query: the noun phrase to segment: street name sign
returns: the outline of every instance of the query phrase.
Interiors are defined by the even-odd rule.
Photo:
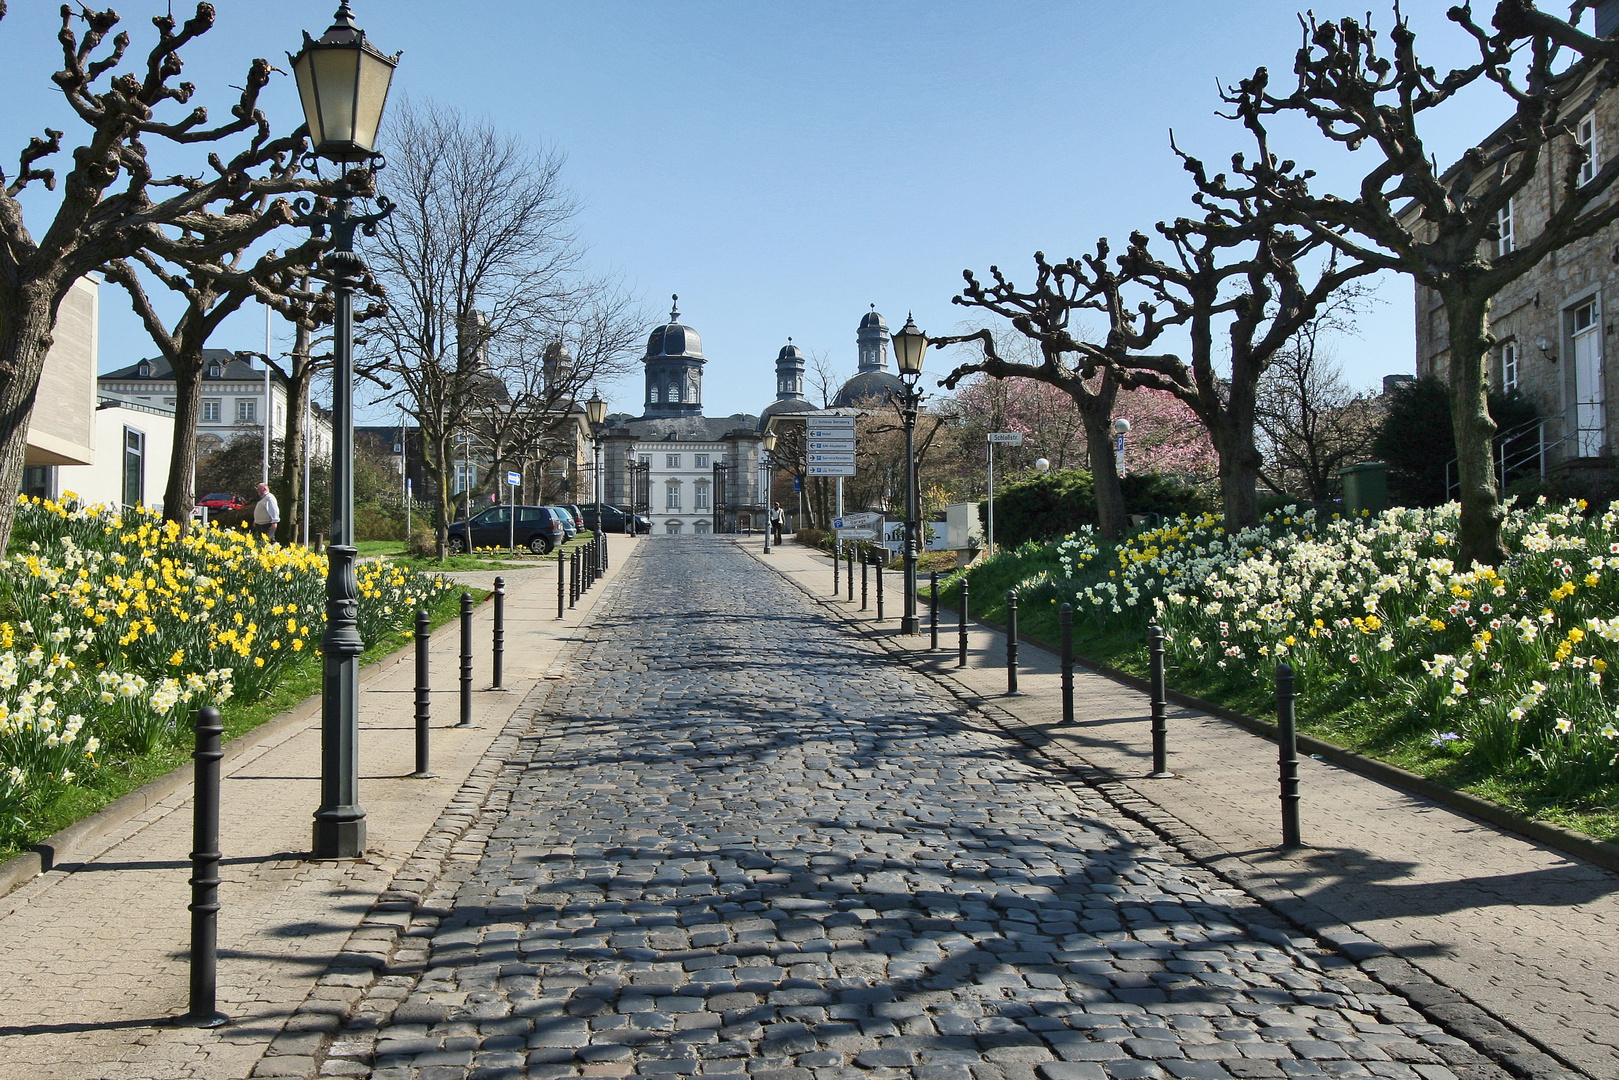
[[[1016,432],[993,432],[988,434],[988,443],[1001,444],[1015,446],[1021,446],[1023,442],[1023,434]]]
[[[875,529],[863,528],[844,528],[835,530],[839,540],[866,540],[875,539],[877,535]]]
[[[842,517],[834,519],[834,529],[851,528],[860,528],[874,525],[882,519],[882,515],[874,512],[847,513]]]

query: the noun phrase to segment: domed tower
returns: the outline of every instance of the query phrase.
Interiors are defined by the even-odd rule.
[[[777,384],[777,400],[763,410],[760,420],[761,429],[772,416],[786,413],[814,411],[815,406],[803,398],[805,359],[802,352],[789,338],[788,344],[779,351],[776,362]]]
[[[897,376],[887,370],[890,335],[886,322],[872,304],[870,311],[861,318],[857,332],[859,359],[858,372],[843,385],[833,402],[834,407],[850,407],[876,399],[885,399],[893,392],[903,392],[904,384]]]
[[[553,342],[545,348],[542,363],[542,374],[546,391],[553,393],[564,391],[572,380],[573,359],[567,345],[561,342]]]
[[[693,329],[679,322],[678,295],[675,295],[669,323],[654,329],[649,337],[644,358],[646,387],[645,418],[702,416],[701,390],[702,368],[706,361],[702,353],[700,337]]]

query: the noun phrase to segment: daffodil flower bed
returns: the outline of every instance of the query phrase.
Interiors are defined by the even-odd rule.
[[[1457,507],[1391,511],[1372,517],[1320,519],[1312,511],[1273,513],[1256,527],[1229,536],[1211,515],[1137,533],[1117,545],[1099,543],[1090,532],[1004,554],[972,571],[975,610],[993,619],[1002,608],[1001,589],[1018,588],[1026,629],[1055,641],[1058,605],[1073,604],[1078,651],[1140,671],[1146,625],[1155,615],[1164,628],[1172,684],[1255,712],[1265,707],[1278,662],[1295,668],[1301,723],[1331,739],[1529,808],[1608,816],[1578,825],[1619,835],[1619,816],[1606,812],[1619,790],[1619,588],[1619,510],[1587,518],[1582,504],[1552,505],[1542,502],[1509,511],[1503,533],[1513,557],[1500,567],[1457,567]]]
[[[0,624],[0,846],[8,846],[26,829],[31,815],[68,785],[87,783],[109,759],[133,759],[182,737],[193,709],[237,697],[255,701],[270,693],[298,659],[316,653],[324,623],[325,557],[303,549],[263,543],[250,533],[205,526],[187,532],[149,512],[26,498],[19,499],[11,556],[5,563],[4,586],[16,619]],[[410,626],[417,608],[430,607],[453,588],[449,581],[379,561],[358,566],[360,633],[369,645]]]

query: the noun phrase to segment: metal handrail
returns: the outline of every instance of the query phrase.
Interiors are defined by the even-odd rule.
[[[1532,420],[1496,434],[1492,440],[1492,455],[1496,469],[1497,481],[1502,489],[1506,488],[1508,475],[1521,469],[1532,462],[1536,463],[1539,477],[1543,482],[1546,476],[1548,453],[1574,439],[1577,432],[1569,432],[1551,442],[1547,442],[1545,425],[1553,420],[1564,420],[1563,415]],[[1457,497],[1460,489],[1458,470],[1459,458],[1453,458],[1444,466],[1447,498]],[[1513,452],[1510,447],[1532,431],[1538,436],[1530,448]]]

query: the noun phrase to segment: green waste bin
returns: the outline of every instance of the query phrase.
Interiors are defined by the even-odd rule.
[[[1359,515],[1364,510],[1376,515],[1388,508],[1387,463],[1370,461],[1343,468],[1338,474],[1342,481],[1344,507],[1346,512]]]

